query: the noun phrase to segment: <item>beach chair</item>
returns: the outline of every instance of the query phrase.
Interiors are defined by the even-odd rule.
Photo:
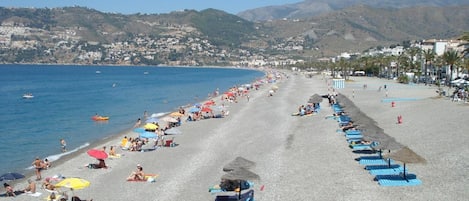
[[[175,146],[175,142],[174,141],[175,137],[170,138],[172,139],[168,139],[164,141],[164,145],[162,146],[169,147],[174,147]]]
[[[244,193],[241,193],[241,195],[220,195],[216,197],[215,201],[254,201],[254,190],[250,190]]]
[[[381,186],[414,186],[421,185],[422,181],[418,179],[416,175],[414,174],[405,174],[405,178],[403,174],[397,174],[395,175],[376,175],[375,178]]]

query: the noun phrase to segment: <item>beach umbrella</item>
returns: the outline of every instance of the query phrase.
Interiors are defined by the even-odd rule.
[[[185,115],[178,112],[174,112],[170,114],[170,116],[175,117],[181,117]]]
[[[212,112],[212,109],[209,107],[205,107],[200,110],[202,112]]]
[[[151,123],[148,123],[144,125],[144,128],[147,130],[155,130],[159,127],[155,124]]]
[[[172,135],[182,134],[182,132],[178,129],[174,127],[169,129],[168,129],[164,131],[165,134]]]
[[[227,172],[232,171],[236,170],[234,169],[243,168],[248,169],[253,167],[255,166],[255,162],[249,160],[242,157],[236,157],[235,159],[223,167],[223,171]]]
[[[90,182],[86,180],[79,178],[75,178],[71,177],[73,178],[66,178],[54,185],[59,188],[63,187],[73,189],[83,189],[89,186],[90,184]]]
[[[315,100],[315,103],[319,103],[323,101],[323,97],[318,94],[313,94],[310,98],[310,100]]]
[[[207,101],[203,104],[207,106],[215,105],[215,101],[211,100]]]
[[[393,159],[397,161],[403,162],[403,174],[405,180],[406,178],[406,163],[420,163],[425,164],[426,162],[426,160],[422,157],[417,154],[412,150],[406,146],[396,151],[385,155],[382,157],[389,159],[389,158]]]
[[[191,113],[195,113],[200,111],[200,108],[194,107],[193,107],[189,109],[190,114]]]
[[[157,138],[158,136],[156,133],[152,132],[142,132],[144,133],[140,133],[139,136],[141,138]]]
[[[163,121],[175,123],[179,121],[178,120],[172,117],[169,116],[165,116],[167,117],[162,118]]]
[[[136,128],[132,131],[134,132],[139,133],[145,132],[145,129],[143,128]]]
[[[0,181],[7,180],[14,180],[24,178],[25,176],[19,173],[11,172],[4,174],[0,176]]]
[[[228,92],[223,93],[227,96],[234,96],[234,93],[230,91]]]
[[[159,118],[153,117],[148,119],[144,122],[146,123],[150,123],[157,122],[160,121],[157,119]]]
[[[241,168],[237,168],[232,171],[230,171],[226,174],[221,177],[222,179],[231,180],[260,180],[260,176],[255,173],[245,168],[239,167]]]
[[[87,154],[92,157],[98,159],[104,159],[108,158],[108,154],[105,151],[96,149],[91,149],[87,151]]]

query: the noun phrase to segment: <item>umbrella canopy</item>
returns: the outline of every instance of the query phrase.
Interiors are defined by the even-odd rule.
[[[158,118],[154,117],[148,119],[144,122],[149,123],[158,122],[159,121]]]
[[[207,106],[215,105],[215,101],[211,100],[207,101],[203,104]]]
[[[205,107],[200,110],[202,112],[212,112],[212,109],[209,107]]]
[[[167,130],[164,131],[165,134],[172,135],[182,134],[182,132],[178,129],[174,127],[172,128],[171,128]]]
[[[422,157],[417,154],[409,148],[406,146],[397,151],[387,154],[382,157],[387,158],[391,158],[395,160],[400,161],[404,163],[421,163],[425,164],[426,162],[426,160]]]
[[[170,114],[170,116],[175,117],[181,117],[185,115],[178,112],[174,112]]]
[[[163,121],[175,123],[179,121],[178,120],[172,117],[168,116],[167,116],[162,119]]]
[[[232,171],[229,172],[221,177],[222,179],[231,180],[260,180],[260,176],[252,172],[245,168],[237,168]]]
[[[189,109],[190,114],[191,113],[195,113],[200,111],[200,108],[194,107],[193,107]]]
[[[323,101],[322,95],[321,97],[319,94],[315,94],[311,96],[308,102],[309,103],[319,103]]]
[[[141,133],[145,132],[145,129],[144,128],[136,128],[132,131],[137,133]]]
[[[223,167],[223,171],[227,172],[232,171],[236,170],[234,169],[243,168],[248,169],[253,167],[255,166],[255,162],[248,160],[242,157],[236,157],[235,159]]]
[[[83,189],[89,186],[90,184],[90,182],[86,180],[79,178],[67,178],[54,185],[59,188],[62,187],[73,189]]]
[[[0,176],[0,181],[7,180],[14,180],[24,178],[25,176],[19,173],[16,173],[12,172],[14,173],[9,172],[11,173],[7,173]]]
[[[159,136],[155,133],[151,132],[142,132],[144,133],[140,133],[139,136],[141,138],[156,138]]]
[[[105,151],[96,149],[91,149],[87,151],[87,154],[92,157],[98,159],[104,159],[108,158],[108,154]]]
[[[144,125],[144,128],[147,130],[155,130],[159,127],[155,124],[151,123],[148,123]]]

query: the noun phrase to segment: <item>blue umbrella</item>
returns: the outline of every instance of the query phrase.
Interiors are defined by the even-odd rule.
[[[155,117],[153,117],[148,119],[144,122],[146,123],[150,123],[157,122],[160,121]]]
[[[191,113],[195,113],[200,111],[200,108],[194,107],[193,107],[189,109],[190,114]]]
[[[0,176],[0,181],[7,180],[14,180],[22,178],[26,177],[25,176],[21,174],[17,173],[7,173]]]
[[[141,133],[145,132],[145,129],[143,128],[135,128],[133,131],[137,133]]]
[[[142,132],[144,133],[140,133],[139,137],[142,138],[156,138],[158,137],[156,133],[150,132]]]

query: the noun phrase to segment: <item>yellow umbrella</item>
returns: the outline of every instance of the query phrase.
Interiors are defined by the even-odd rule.
[[[155,130],[159,127],[158,126],[152,123],[149,123],[145,124],[144,128],[147,130]]]
[[[184,116],[184,115],[178,112],[174,112],[170,114],[170,116],[175,117],[180,117]]]
[[[79,178],[66,178],[55,185],[55,186],[60,188],[61,187],[69,188],[74,190],[77,189],[82,189],[88,187],[90,184],[90,182],[86,180]]]

